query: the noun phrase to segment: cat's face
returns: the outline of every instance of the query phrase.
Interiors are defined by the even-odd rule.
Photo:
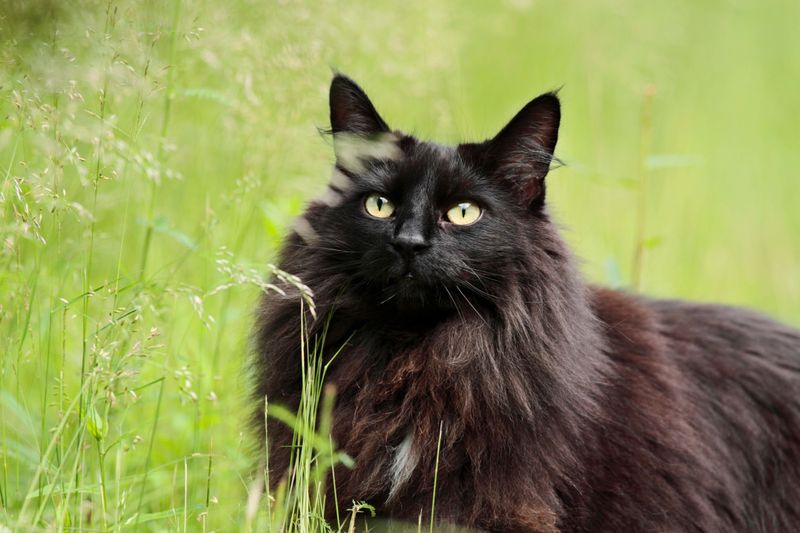
[[[320,201],[313,203],[298,231],[308,244],[326,252],[327,268],[345,275],[350,289],[365,304],[403,312],[425,313],[491,303],[497,296],[496,287],[517,276],[519,246],[529,246],[538,224],[546,223],[543,218],[544,177],[549,166],[555,144],[559,117],[558,100],[552,95],[545,95],[527,105],[496,138],[484,143],[450,147],[421,141],[398,132],[391,132],[359,87],[348,79],[338,75],[331,86],[331,118],[337,162],[328,192]]]

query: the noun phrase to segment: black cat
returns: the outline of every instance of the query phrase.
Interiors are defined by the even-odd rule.
[[[355,82],[337,74],[330,88],[330,115],[337,161],[330,187],[322,199],[312,202],[282,250],[281,268],[296,275],[314,290],[319,319],[309,323],[312,337],[330,318],[326,339],[331,352],[346,344],[326,375],[337,391],[333,439],[356,461],[354,469],[336,468],[337,499],[344,508],[353,500],[368,500],[385,516],[414,521],[430,512],[437,440],[442,430],[435,514],[438,520],[494,531],[686,532],[793,531],[800,530],[800,332],[753,312],[721,306],[651,299],[586,285],[545,206],[545,182],[558,136],[561,104],[554,93],[531,100],[491,141],[448,146],[426,142],[390,129]],[[287,285],[287,296],[267,295],[261,304],[256,331],[254,403],[262,407],[264,398],[296,408],[300,390],[300,303]],[[271,480],[275,483],[287,471],[291,433],[282,424],[269,422]],[[263,409],[255,417],[263,425]]]

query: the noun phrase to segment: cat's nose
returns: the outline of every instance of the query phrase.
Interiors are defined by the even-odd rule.
[[[430,243],[418,228],[409,228],[403,227],[393,239],[391,243],[394,249],[406,258],[413,256],[420,253],[430,247]]]

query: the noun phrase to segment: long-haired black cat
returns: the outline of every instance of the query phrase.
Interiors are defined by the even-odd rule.
[[[355,461],[354,469],[336,467],[336,495],[344,509],[355,499],[371,502],[383,516],[413,521],[430,513],[438,436],[442,434],[435,510],[436,520],[493,531],[682,532],[797,531],[800,526],[800,332],[751,311],[713,305],[657,300],[590,286],[583,280],[546,207],[545,185],[558,135],[561,105],[554,93],[532,99],[491,141],[448,146],[425,142],[390,128],[354,81],[337,74],[330,87],[330,119],[337,159],[328,191],[312,203],[284,245],[280,268],[296,275],[314,291],[319,319],[309,323],[312,338],[328,322],[326,341],[331,353],[343,346],[325,378],[337,388],[332,437]],[[298,405],[301,383],[299,299],[287,288],[287,295],[266,295],[257,318],[254,401]],[[292,433],[283,424],[269,421],[270,479],[276,483],[288,467]],[[254,417],[263,425],[263,409]]]

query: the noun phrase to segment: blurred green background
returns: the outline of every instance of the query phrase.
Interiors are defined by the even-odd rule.
[[[800,2],[706,1],[638,2],[631,0],[462,2],[127,1],[79,2],[0,0],[0,526],[93,529],[206,530],[257,527],[260,507],[247,508],[253,458],[247,429],[244,362],[253,306],[285,230],[307,200],[325,188],[333,158],[330,142],[315,130],[327,126],[327,89],[333,67],[350,75],[366,89],[390,126],[448,143],[490,137],[531,97],[559,87],[564,116],[557,155],[567,164],[549,175],[549,202],[591,281],[641,290],[647,294],[748,305],[800,326],[800,154],[798,143],[800,108]]]

